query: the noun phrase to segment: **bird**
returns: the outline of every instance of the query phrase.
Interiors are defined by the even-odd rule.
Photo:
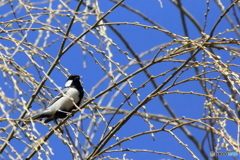
[[[24,122],[27,124],[31,122],[30,120],[45,119],[44,123],[49,123],[47,122],[54,121],[57,125],[57,119],[65,118],[66,117],[70,114],[72,110],[76,109],[76,107],[74,104],[74,103],[78,106],[79,106],[81,102],[84,95],[83,87],[82,86],[80,82],[80,77],[77,75],[70,75],[67,80],[65,84],[65,88],[54,98],[52,100],[49,104],[47,108],[42,111],[37,111],[38,113],[26,119],[29,120]],[[23,126],[25,125],[23,122]]]

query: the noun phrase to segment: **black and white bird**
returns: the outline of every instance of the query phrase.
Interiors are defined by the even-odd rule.
[[[67,80],[65,84],[65,88],[51,101],[46,109],[26,119],[28,120],[32,119],[33,120],[40,119],[40,120],[44,118],[47,119],[43,122],[46,123],[47,123],[53,120],[56,124],[58,118],[64,118],[74,109],[76,109],[76,107],[74,104],[74,103],[78,106],[79,106],[83,97],[84,93],[83,88],[81,85],[80,81],[80,77],[77,75],[70,75]],[[25,123],[30,123],[30,121],[29,121]]]

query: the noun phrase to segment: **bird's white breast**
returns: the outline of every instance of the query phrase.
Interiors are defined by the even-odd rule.
[[[63,97],[56,101],[50,108],[51,108],[56,111],[56,110],[61,109],[59,110],[67,111],[67,112],[71,110],[73,105],[74,105],[73,102],[76,104],[79,100],[79,93],[77,89],[73,88],[69,88],[67,92],[63,95]]]
[[[67,97],[72,97],[75,103],[77,103],[79,100],[79,93],[77,89],[75,88],[69,88],[69,89],[66,94]]]

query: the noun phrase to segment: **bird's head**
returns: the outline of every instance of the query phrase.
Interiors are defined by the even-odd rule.
[[[76,85],[80,85],[80,77],[77,75],[70,75],[67,80],[65,84],[65,87],[76,86]]]

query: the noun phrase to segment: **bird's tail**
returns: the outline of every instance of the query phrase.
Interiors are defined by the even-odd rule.
[[[32,121],[30,120],[35,120],[39,119],[42,120],[40,119],[49,117],[48,114],[49,116],[48,111],[49,110],[46,110],[42,111],[36,114],[25,119],[26,120],[22,123],[22,127],[25,126],[25,125],[30,123]]]

